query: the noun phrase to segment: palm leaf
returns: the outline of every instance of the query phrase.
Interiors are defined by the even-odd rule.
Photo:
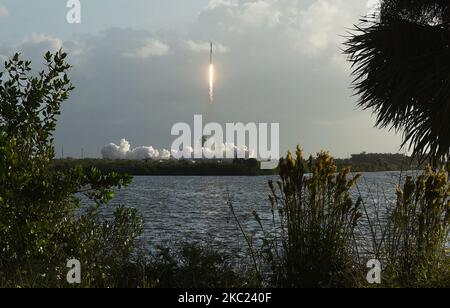
[[[403,146],[408,145],[422,162],[427,158],[433,162],[448,160],[450,146],[450,32],[447,27],[442,24],[431,25],[402,18],[382,18],[375,22],[363,19],[361,26],[357,26],[356,31],[346,43],[345,53],[349,55],[349,59],[352,63],[355,93],[359,98],[358,105],[365,109],[372,109],[377,117],[376,125],[381,128],[389,127],[399,131],[403,131]]]

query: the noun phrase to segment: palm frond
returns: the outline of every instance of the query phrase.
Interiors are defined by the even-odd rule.
[[[365,109],[372,109],[377,116],[376,126],[383,128],[388,127],[404,133],[403,146],[408,145],[420,160],[448,160],[450,147],[450,31],[442,23],[438,25],[423,24],[400,18],[394,19],[381,19],[375,22],[363,21],[362,25],[356,27],[356,32],[347,40],[345,52],[352,63],[355,93],[359,98],[358,105]]]

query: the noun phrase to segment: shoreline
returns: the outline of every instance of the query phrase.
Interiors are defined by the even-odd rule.
[[[53,168],[58,171],[66,171],[73,168],[80,167],[87,171],[94,167],[104,173],[109,173],[113,172],[124,173],[134,176],[194,176],[203,177],[207,176],[218,177],[248,176],[249,177],[278,175],[278,169],[268,170],[262,170],[260,167],[260,162],[255,159],[204,160],[126,160],[88,159],[77,159],[68,158],[64,159],[55,159],[52,164]],[[353,173],[388,172],[406,172],[418,170],[424,169],[408,157],[400,154],[358,154],[349,159],[336,159],[335,162],[338,171],[349,165]],[[308,166],[308,160],[304,162]]]

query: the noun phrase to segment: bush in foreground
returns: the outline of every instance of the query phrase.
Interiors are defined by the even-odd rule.
[[[21,60],[18,54],[5,63],[5,72],[0,73],[0,258],[0,286],[21,287],[45,287],[66,286],[67,260],[75,258],[82,262],[84,275],[83,286],[110,286],[116,269],[127,262],[134,247],[135,239],[142,232],[141,224],[134,210],[121,207],[116,210],[112,219],[102,220],[98,210],[115,196],[111,188],[126,186],[131,182],[131,177],[114,173],[103,175],[94,168],[85,173],[80,167],[63,172],[54,171],[51,166],[54,155],[52,134],[55,128],[61,105],[68,97],[73,88],[66,73],[70,66],[65,62],[66,54],[59,52],[54,55],[47,53],[45,57],[45,69],[35,76],[31,74],[30,62]],[[80,206],[82,194],[90,205],[82,211]]]

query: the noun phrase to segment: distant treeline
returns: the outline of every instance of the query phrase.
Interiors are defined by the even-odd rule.
[[[75,159],[68,158],[55,160],[53,164],[55,169],[60,170],[66,170],[78,166],[82,166],[85,170],[94,167],[105,173],[112,172],[126,173],[135,176],[143,176],[147,175],[158,176],[251,176],[275,174],[278,170],[260,170],[260,164],[257,160],[253,159],[215,160],[165,160],[161,161],[151,160],[118,160],[96,159]],[[395,171],[402,170],[415,170],[421,167],[417,163],[409,157],[401,154],[363,154],[352,155],[350,159],[336,159],[335,162],[339,169],[345,166],[351,166],[353,171],[360,172]]]
[[[156,160],[118,160],[96,159],[72,159],[68,158],[55,160],[53,165],[58,170],[66,170],[77,166],[81,166],[85,169],[89,169],[95,167],[104,173],[114,172],[125,173],[135,176],[230,176],[255,176],[265,174],[260,169],[260,163],[255,159],[216,160]],[[273,173],[270,170],[268,174]]]
[[[414,159],[405,155],[401,154],[388,154],[366,153],[359,154],[353,154],[350,159],[336,159],[335,162],[340,170],[343,166],[352,166],[352,171],[361,172],[369,172],[390,171],[394,171],[417,170],[423,167]]]

